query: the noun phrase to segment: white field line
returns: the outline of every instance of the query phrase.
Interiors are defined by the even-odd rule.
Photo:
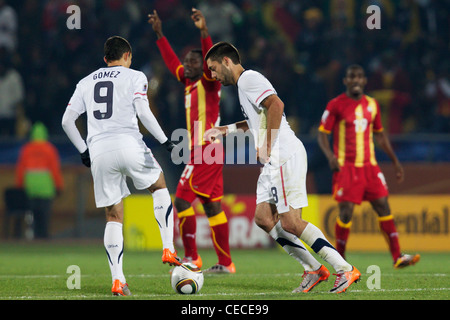
[[[111,298],[111,294],[92,294],[84,295],[68,295],[60,296],[48,295],[26,296],[0,296],[1,300],[22,300],[45,299],[59,300],[60,299],[98,299]],[[264,292],[242,293],[212,293],[204,294],[200,293],[195,295],[197,297],[209,298],[213,299],[216,297],[230,296],[238,300],[242,297],[243,300],[247,297],[252,297],[257,296],[262,297],[270,295],[282,295],[289,294],[302,296],[298,293],[291,293],[288,291],[274,291],[272,292]],[[446,291],[450,291],[450,288],[405,288],[403,289],[386,289],[362,290],[349,289],[348,293],[358,293],[367,292],[378,293],[401,292],[405,293],[410,292],[425,292]],[[174,297],[175,293],[169,294],[133,294],[132,298],[148,299],[157,298]],[[314,293],[334,295],[327,291],[323,292],[318,292]]]
[[[67,278],[70,274],[59,274],[57,275],[0,275],[0,279],[24,279],[57,278]],[[440,273],[381,273],[381,276],[393,277],[406,276],[410,277],[423,276],[446,277],[450,276],[450,274]],[[289,273],[267,274],[237,274],[230,275],[233,277],[261,277],[300,277],[303,275],[300,273]],[[126,275],[127,278],[163,278],[170,277],[169,273],[165,274],[142,274]],[[90,274],[85,274],[81,273],[81,277],[98,277],[98,275]],[[205,277],[216,277],[222,275],[210,274],[205,274]],[[366,274],[362,274],[363,277],[373,275],[371,274]]]
[[[111,294],[91,294],[85,295],[81,294],[75,295],[70,294],[63,296],[44,295],[30,296],[25,295],[19,296],[2,296],[0,293],[0,299],[7,300],[21,300],[44,299],[95,299],[110,298]],[[291,293],[288,291],[282,291],[239,293],[235,292],[231,293],[210,293],[206,294],[200,293],[195,296],[214,299],[216,297],[226,296],[239,297],[243,298],[256,296],[263,297],[269,295],[283,295]],[[360,293],[398,292],[408,293],[409,292],[425,292],[450,291],[450,287],[443,287],[439,288],[410,288],[388,289],[383,289],[363,290],[350,288],[349,292]],[[67,278],[69,275],[0,275],[0,279],[26,279]],[[425,274],[427,273],[383,273],[382,276],[392,277],[405,276],[432,276],[445,278],[450,274],[435,273]],[[302,275],[295,273],[280,273],[278,274],[268,274],[240,275],[247,277],[251,276],[260,277],[268,276],[275,277],[299,277]],[[136,274],[134,275],[127,275],[127,278],[168,278],[170,274]],[[133,297],[146,299],[171,297],[175,294],[147,294],[134,294]],[[98,275],[82,275],[82,278],[87,277],[98,277]],[[316,292],[322,294],[332,294],[327,291],[322,292]],[[219,275],[204,275],[207,277],[215,277]],[[235,274],[230,277],[239,277],[239,274]]]

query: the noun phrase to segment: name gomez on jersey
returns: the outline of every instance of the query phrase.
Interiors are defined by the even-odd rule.
[[[74,110],[79,116],[86,111],[87,117],[87,126],[88,128],[87,143],[92,160],[97,155],[103,152],[107,151],[120,149],[124,147],[134,147],[147,148],[142,140],[142,135],[139,131],[138,122],[134,105],[135,99],[143,99],[147,101],[147,90],[148,82],[146,76],[142,72],[120,66],[113,66],[100,68],[84,78],[77,84],[76,89],[69,102],[67,109]]]
[[[94,73],[92,78],[95,80],[105,78],[117,78],[120,73],[120,71],[116,70],[112,70],[108,71],[102,71]]]

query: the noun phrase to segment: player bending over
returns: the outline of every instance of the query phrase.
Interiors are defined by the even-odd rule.
[[[286,252],[300,262],[304,268],[303,282],[293,292],[308,292],[321,282],[328,279],[330,274],[326,267],[317,261],[299,240],[302,240],[337,271],[334,286],[330,291],[337,293],[343,292],[354,282],[358,281],[361,275],[357,268],[349,264],[326,239],[321,230],[312,224],[302,219],[302,208],[307,206],[306,180],[307,168],[307,156],[304,146],[291,129],[284,114],[284,104],[269,81],[261,73],[251,70],[245,70],[241,64],[238,51],[231,43],[219,42],[210,49],[205,58],[214,78],[220,81],[222,85],[236,85],[238,90],[240,105],[246,120],[226,126],[214,127],[205,133],[205,138],[212,141],[237,130],[252,130],[258,157],[264,166],[258,179],[255,218],[255,223],[280,244]]]

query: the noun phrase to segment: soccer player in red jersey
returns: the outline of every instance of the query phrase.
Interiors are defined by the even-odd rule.
[[[351,225],[351,221],[355,204],[359,204],[363,201],[369,201],[378,216],[380,228],[388,242],[395,269],[415,264],[420,258],[419,254],[413,255],[402,254],[400,250],[398,235],[388,201],[388,190],[384,176],[376,162],[373,138],[389,157],[395,166],[397,181],[402,183],[404,176],[403,169],[395,154],[387,136],[383,130],[378,102],[374,99],[364,94],[364,88],[367,82],[363,68],[358,65],[352,65],[347,68],[343,82],[346,87],[346,91],[329,102],[323,114],[319,128],[318,143],[328,160],[333,173],[333,197],[339,204],[339,216],[335,225],[336,249],[344,256]],[[331,149],[328,134],[333,134],[333,150]]]
[[[213,79],[203,57],[212,45],[212,41],[208,31],[205,18],[199,10],[193,8],[191,17],[201,34],[201,50],[192,50],[186,55],[182,64],[174,52],[162,31],[162,23],[156,11],[149,15],[149,21],[158,37],[156,43],[167,67],[177,80],[185,85],[185,104],[187,129],[190,136],[190,143],[191,157],[180,178],[176,193],[175,206],[178,212],[180,234],[182,239],[185,251],[184,261],[190,261],[201,267],[203,262],[197,252],[196,239],[196,220],[194,211],[191,204],[198,197],[202,203],[210,225],[213,245],[218,257],[218,263],[203,271],[213,273],[235,273],[235,267],[232,261],[229,246],[229,228],[227,218],[221,206],[221,200],[223,196],[223,163],[216,163],[208,164],[204,161],[194,161],[194,157],[203,152],[210,143],[204,141],[203,136],[204,132],[218,124],[219,120],[220,83]]]

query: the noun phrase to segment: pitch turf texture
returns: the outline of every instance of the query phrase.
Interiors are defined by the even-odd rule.
[[[296,261],[279,249],[231,250],[237,270],[237,274],[227,275],[205,275],[204,285],[200,293],[195,295],[180,295],[175,293],[170,285],[169,266],[161,263],[161,252],[157,251],[145,252],[125,251],[123,268],[133,296],[127,297],[113,297],[110,292],[111,286],[111,278],[106,256],[102,243],[78,244],[71,243],[67,244],[46,242],[42,243],[0,243],[0,300],[109,300],[113,299],[138,300],[287,300],[448,300],[450,296],[450,253],[421,253],[421,260],[417,265],[399,270],[393,269],[389,254],[385,252],[377,253],[348,253],[348,261],[358,267],[362,274],[362,281],[353,285],[343,294],[332,294],[328,292],[332,287],[336,276],[330,276],[329,281],[322,283],[309,293],[290,293],[300,283],[303,270]],[[213,249],[200,251],[205,268],[217,262]],[[69,289],[67,285],[78,283],[69,279],[74,273],[68,267],[73,265],[78,266],[80,271],[79,285],[80,289]],[[378,266],[380,273],[379,282],[376,281],[376,274],[368,267],[373,265]],[[325,264],[331,272],[335,272],[329,265]]]

